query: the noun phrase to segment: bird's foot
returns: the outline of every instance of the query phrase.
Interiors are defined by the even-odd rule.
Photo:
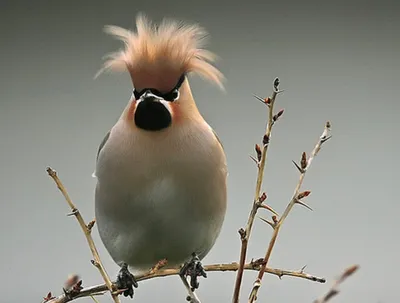
[[[137,280],[135,278],[130,272],[128,269],[128,265],[125,263],[123,263],[117,277],[116,284],[119,290],[124,290],[123,294],[126,297],[130,296],[132,299],[134,292],[133,287],[137,288],[138,286]]]
[[[186,278],[186,276],[190,276],[190,286],[192,290],[193,291],[199,287],[198,276],[202,276],[207,279],[207,275],[198,256],[194,253],[192,255],[192,259],[188,262],[185,263],[180,270],[180,275],[182,278]]]

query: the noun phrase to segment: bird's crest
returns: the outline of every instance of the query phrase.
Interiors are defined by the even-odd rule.
[[[131,76],[134,86],[141,86],[148,87],[151,81],[159,83],[167,89],[168,85],[175,85],[176,80],[184,73],[193,73],[198,74],[216,84],[223,90],[224,75],[212,64],[217,57],[214,53],[202,48],[206,37],[207,33],[203,28],[195,24],[190,25],[183,22],[165,19],[157,26],[153,25],[144,14],[140,13],[137,17],[136,22],[136,32],[116,26],[106,26],[105,31],[121,40],[125,46],[122,50],[109,54],[105,63],[96,76],[107,70],[121,71],[128,70]]]

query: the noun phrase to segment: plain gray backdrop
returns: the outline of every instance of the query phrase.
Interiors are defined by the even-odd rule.
[[[281,78],[281,88],[286,90],[277,100],[277,110],[284,107],[285,113],[274,129],[263,190],[267,191],[269,203],[279,212],[283,211],[293,192],[299,175],[290,160],[299,160],[301,153],[311,151],[327,120],[331,121],[333,138],[328,142],[313,163],[302,188],[313,191],[307,200],[314,212],[296,206],[282,229],[270,262],[271,267],[296,270],[307,264],[307,272],[328,278],[326,285],[285,276],[282,280],[266,274],[258,302],[310,302],[327,290],[334,277],[351,264],[360,264],[361,270],[343,285],[341,294],[333,302],[398,302],[399,242],[399,196],[395,186],[399,168],[398,122],[400,85],[399,5],[392,1],[185,1],[2,1],[0,5],[1,80],[0,85],[0,177],[1,303],[38,302],[50,291],[58,295],[68,274],[79,273],[85,286],[102,283],[101,275],[90,263],[91,255],[76,220],[66,216],[69,210],[63,198],[45,171],[48,165],[55,169],[87,221],[94,217],[93,195],[95,180],[92,176],[98,146],[104,135],[116,121],[129,99],[132,87],[128,73],[104,75],[93,81],[93,76],[101,66],[103,55],[120,48],[121,44],[102,32],[105,24],[113,24],[133,29],[136,15],[140,10],[157,22],[164,16],[199,23],[210,32],[208,48],[220,56],[217,65],[227,78],[226,95],[197,76],[190,77],[193,92],[201,112],[223,141],[229,165],[229,206],[224,226],[218,241],[203,263],[233,262],[238,260],[240,243],[237,230],[245,225],[254,193],[256,167],[249,157],[264,131],[267,109],[251,95],[270,95],[274,77]],[[185,302],[185,292],[177,276],[141,282],[133,301],[124,298],[123,302]],[[209,273],[208,279],[201,279],[198,293],[203,302],[231,302],[235,273]],[[272,233],[268,226],[257,219],[249,250],[249,259],[263,256]],[[114,278],[118,269],[105,250],[95,229],[93,234],[108,273]],[[245,303],[257,272],[246,272],[241,298]],[[109,295],[100,298],[100,302],[111,302]]]

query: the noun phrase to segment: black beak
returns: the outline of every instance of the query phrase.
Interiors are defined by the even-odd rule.
[[[162,102],[163,99],[151,93],[146,91],[137,101],[138,103],[135,111],[134,120],[137,127],[144,130],[153,131],[158,131],[166,128],[170,126],[172,122],[171,114]]]

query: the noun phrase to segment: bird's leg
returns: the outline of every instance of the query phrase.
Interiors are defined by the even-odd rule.
[[[196,253],[192,253],[192,259],[188,262],[185,263],[182,267],[180,271],[180,274],[181,278],[185,278],[186,280],[186,276],[190,276],[190,284],[192,291],[193,291],[199,287],[198,276],[202,276],[207,279],[207,275],[203,267],[199,258]]]
[[[201,303],[200,299],[197,296],[192,290],[192,289],[189,284],[184,275],[180,275],[180,277],[186,289],[187,289],[188,295],[185,300],[191,303]]]
[[[134,291],[133,287],[137,288],[138,284],[134,276],[130,272],[128,269],[128,265],[126,263],[122,263],[121,268],[117,276],[116,284],[119,290],[126,289],[123,293],[125,297],[131,296],[129,297],[133,298]]]

